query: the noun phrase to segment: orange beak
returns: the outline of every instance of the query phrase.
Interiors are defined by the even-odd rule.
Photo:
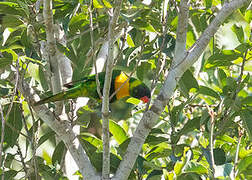
[[[148,103],[149,102],[149,98],[146,96],[142,97],[139,99],[145,103]]]

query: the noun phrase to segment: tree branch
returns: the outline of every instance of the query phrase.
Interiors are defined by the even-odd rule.
[[[186,39],[188,23],[189,11],[189,1],[187,0],[181,0],[179,10],[179,15],[177,30],[176,37],[176,41],[175,52],[174,61],[173,65],[177,64],[182,58],[186,52]]]
[[[52,0],[44,0],[43,3],[43,12],[44,20],[46,31],[46,36],[47,42],[46,47],[48,55],[47,57],[48,57],[47,61],[49,62],[50,68],[51,82],[52,92],[55,93],[60,92],[62,89],[62,82],[60,74],[60,71],[58,63],[57,54],[56,40],[55,39],[53,19],[52,6]],[[62,105],[62,103],[57,103],[58,107],[57,105],[56,113],[59,114],[61,113]]]
[[[128,177],[134,165],[135,161],[141,150],[143,144],[146,138],[158,119],[164,108],[172,95],[178,81],[183,74],[198,58],[204,50],[208,44],[211,38],[219,27],[230,14],[235,10],[241,7],[247,3],[252,1],[250,0],[234,0],[229,3],[224,5],[223,7],[215,18],[204,32],[199,39],[185,55],[176,62],[180,62],[171,68],[166,79],[164,84],[158,96],[155,100],[150,110],[147,111],[143,116],[132,138],[125,154],[121,162],[115,175],[112,179],[115,180],[119,179],[122,180],[126,180]]]
[[[114,46],[115,32],[116,24],[118,20],[120,12],[120,9],[122,5],[123,0],[119,0],[121,1],[116,1],[115,7],[114,9],[110,9],[111,11],[111,15],[110,13],[111,19],[109,24],[108,41],[108,56],[106,70],[104,86],[103,91],[102,112],[102,117],[103,121],[102,125],[103,135],[102,133],[103,145],[103,162],[102,175],[102,179],[109,179],[110,171],[110,153],[109,132],[109,120],[108,116],[109,112],[109,104],[110,88],[112,76],[112,72],[114,63]]]
[[[61,138],[70,152],[75,161],[78,166],[80,171],[85,179],[92,180],[98,180],[100,179],[92,165],[87,155],[81,145],[76,146],[77,142],[79,142],[78,138],[77,138],[75,133],[73,131],[71,126],[63,121],[55,120],[55,116],[45,105],[41,105],[39,106],[32,106],[32,107],[38,116],[40,118]],[[34,90],[30,88],[28,84],[24,82],[20,83],[18,87],[19,90],[24,96],[30,104],[34,104],[35,102],[34,98],[35,94],[34,95]]]

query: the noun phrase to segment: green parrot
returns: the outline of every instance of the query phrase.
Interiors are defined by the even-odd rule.
[[[122,98],[127,97],[133,97],[139,99],[145,103],[149,102],[151,94],[150,90],[144,83],[139,80],[135,78],[129,77],[123,72],[119,70],[113,70],[112,74],[112,78],[110,92],[110,97],[116,90],[116,94],[112,98],[110,102],[113,102]],[[70,99],[74,99],[80,97],[86,97],[91,98],[97,101],[102,102],[97,92],[96,75],[91,75],[87,77],[84,77],[81,81],[69,83],[64,85],[68,89],[56,94],[41,100],[35,103],[35,105],[40,105],[45,103],[58,101]],[[102,92],[104,86],[105,76],[105,72],[99,72],[98,75],[101,91]]]

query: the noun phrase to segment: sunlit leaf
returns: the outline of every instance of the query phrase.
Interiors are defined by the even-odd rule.
[[[248,169],[246,168],[252,164],[252,155],[250,155],[246,157],[241,160],[240,161],[237,166],[237,168],[238,168],[240,173],[245,170]]]
[[[210,96],[215,98],[220,99],[220,98],[217,92],[216,92],[210,88],[205,86],[200,86],[199,89],[199,93],[205,95]]]
[[[105,0],[102,0],[104,4],[107,8],[113,8],[109,1]]]
[[[93,0],[93,4],[95,8],[99,8],[97,9],[103,8],[102,4],[98,1],[100,0]]]
[[[140,102],[140,100],[136,98],[131,98],[133,97],[129,98],[128,98],[126,102],[136,105],[138,105]]]
[[[205,167],[201,164],[199,163],[190,161],[190,162],[187,163],[184,168],[183,171],[184,172],[188,173],[189,172],[193,172],[199,174],[207,174],[208,171],[206,167]]]
[[[126,133],[122,127],[115,122],[111,120],[109,122],[109,129],[111,133],[119,145],[127,139],[128,139],[128,137]]]
[[[131,47],[135,47],[135,45],[130,35],[128,33],[127,38],[127,44]]]
[[[102,141],[93,135],[89,133],[82,133],[80,136],[82,137],[80,138],[88,142],[97,148],[101,148],[102,146]]]

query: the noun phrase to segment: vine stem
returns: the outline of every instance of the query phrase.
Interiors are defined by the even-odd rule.
[[[208,112],[210,116],[211,121],[210,124],[210,135],[209,133],[210,139],[210,159],[211,161],[210,166],[212,170],[213,178],[215,174],[215,168],[214,153],[213,151],[214,147],[214,136],[213,138],[214,131],[215,115],[216,115],[214,111],[208,106],[207,105],[208,109]]]

